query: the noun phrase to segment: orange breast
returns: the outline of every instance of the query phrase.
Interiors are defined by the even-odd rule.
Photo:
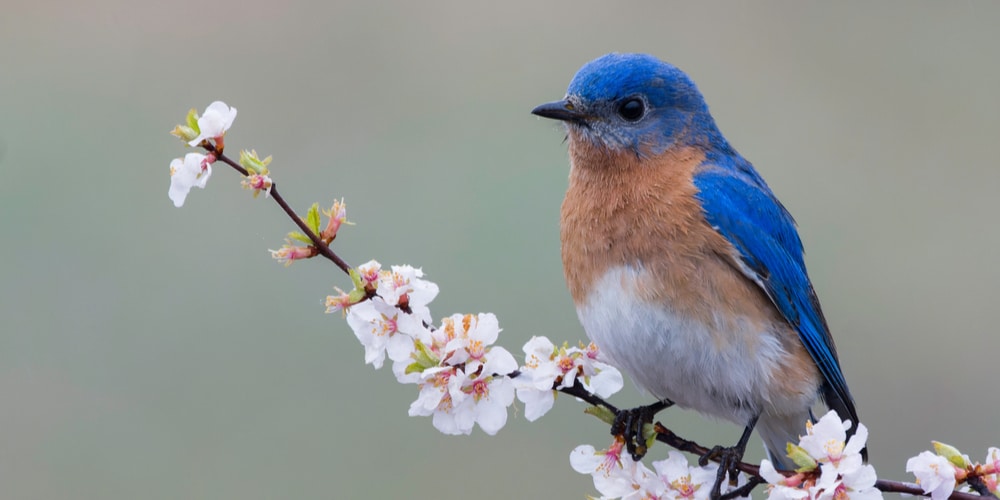
[[[578,306],[584,303],[593,285],[611,268],[624,265],[642,268],[644,279],[635,285],[639,296],[653,303],[666,303],[677,312],[708,323],[717,321],[717,313],[727,310],[762,324],[780,320],[780,316],[762,290],[735,267],[735,250],[729,242],[709,226],[697,200],[692,176],[704,160],[704,152],[694,148],[674,148],[655,158],[640,159],[629,153],[614,154],[573,137],[572,131],[570,141],[571,170],[569,187],[561,210],[561,236],[564,271],[572,297]]]

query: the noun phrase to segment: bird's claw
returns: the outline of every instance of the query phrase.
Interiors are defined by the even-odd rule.
[[[611,428],[611,435],[623,438],[627,451],[635,461],[640,461],[647,452],[646,440],[644,438],[644,426],[652,423],[655,414],[673,404],[671,401],[660,401],[655,403],[630,409],[618,410]]]
[[[715,460],[719,462],[719,467],[717,471],[717,475],[709,495],[711,500],[726,500],[734,497],[727,495],[722,495],[721,490],[723,482],[728,475],[730,479],[730,486],[736,486],[736,482],[738,473],[738,466],[742,459],[745,450],[738,445],[730,447],[715,446],[710,450],[699,458],[698,464],[703,467],[707,465],[709,461]]]

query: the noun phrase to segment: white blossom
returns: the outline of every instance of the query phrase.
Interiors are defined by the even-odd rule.
[[[946,458],[928,451],[923,451],[918,456],[908,459],[906,466],[906,471],[911,472],[916,476],[916,480],[925,493],[929,494],[933,500],[943,500],[948,498],[954,490],[956,485],[955,468]]]
[[[816,423],[806,422],[807,434],[801,437],[799,445],[804,450],[819,463],[832,465],[837,472],[841,474],[858,469],[863,465],[863,458],[861,454],[868,436],[867,428],[863,424],[859,424],[856,432],[848,442],[846,432],[852,426],[849,420],[842,421],[836,411],[830,411]]]
[[[428,305],[437,295],[439,291],[438,285],[423,278],[424,274],[421,269],[406,265],[401,266],[391,266],[391,271],[380,271],[377,283],[377,294],[382,297],[388,303],[392,305],[406,306],[410,309],[411,313],[426,323],[430,324],[432,320]]]
[[[515,380],[518,398],[525,404],[525,416],[530,422],[539,418],[553,407],[555,396],[554,388],[570,388],[579,379],[586,389],[601,397],[607,397],[621,389],[624,380],[617,369],[597,360],[598,350],[594,344],[581,348],[570,348],[565,345],[558,349],[547,337],[533,337],[522,347],[525,354],[525,365],[521,367],[519,376]]]
[[[790,483],[784,475],[780,474],[769,460],[765,459],[761,462],[759,471],[760,475],[769,485],[767,491],[767,498],[770,500],[799,500],[809,496],[809,491],[798,487],[799,483]]]
[[[664,492],[660,495],[660,499],[682,499],[703,500],[708,499],[717,474],[718,465],[714,464],[704,467],[691,467],[688,461],[682,453],[671,450],[667,459],[653,462],[653,467],[664,486]]]
[[[181,207],[184,203],[189,192],[193,187],[204,188],[212,172],[210,163],[215,160],[199,153],[187,153],[183,159],[175,159],[171,161],[170,166],[171,181],[168,195],[176,207]]]
[[[232,108],[221,101],[215,101],[208,106],[204,112],[197,120],[199,131],[199,135],[188,143],[192,146],[197,146],[204,140],[217,140],[224,135],[232,125],[237,114],[236,108]]]
[[[629,455],[621,453],[625,443],[617,438],[609,449],[600,451],[589,445],[578,446],[570,453],[570,463],[574,470],[582,474],[588,474],[592,476],[595,488],[606,498],[636,499],[655,498],[665,489],[655,473],[640,462],[634,461]]]
[[[769,483],[767,498],[777,500],[798,500],[806,498],[810,500],[872,500],[882,498],[882,493],[874,487],[877,478],[873,466],[864,464],[861,452],[866,443],[868,432],[864,425],[859,424],[856,433],[847,441],[847,431],[852,426],[850,421],[841,419],[835,411],[830,411],[815,423],[806,422],[807,434],[801,437],[793,456],[801,467],[800,473],[789,477],[780,474],[769,460],[763,460],[760,467],[760,476]]]
[[[378,296],[367,301],[351,306],[347,315],[347,321],[355,335],[365,348],[365,363],[373,365],[376,369],[381,368],[387,352],[392,361],[408,360],[414,348],[414,339],[424,327],[420,320],[386,303]]]

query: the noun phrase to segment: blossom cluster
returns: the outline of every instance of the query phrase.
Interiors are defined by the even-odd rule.
[[[556,348],[546,337],[534,337],[524,347],[527,363],[519,367],[512,354],[503,347],[493,345],[499,337],[500,329],[496,316],[490,313],[451,315],[434,326],[428,305],[438,294],[438,285],[424,279],[422,270],[407,266],[392,266],[387,270],[374,260],[358,267],[354,274],[355,290],[327,298],[327,312],[346,311],[347,322],[365,349],[365,362],[379,369],[388,357],[392,362],[393,372],[400,383],[417,385],[420,393],[409,409],[410,416],[432,416],[433,425],[445,434],[470,434],[476,424],[487,434],[493,435],[506,424],[508,407],[512,405],[516,395],[524,404],[528,420],[536,420],[552,407],[556,388],[573,386],[577,379],[596,394],[607,396],[622,389],[622,376],[617,370],[598,359],[599,352],[595,345]]]
[[[213,144],[214,151],[221,151],[225,134],[232,125],[237,113],[236,108],[232,108],[220,101],[215,101],[209,105],[201,116],[197,115],[196,110],[192,108],[188,113],[185,125],[177,125],[171,133],[184,141],[190,146],[196,146],[204,144]],[[170,165],[171,184],[168,193],[176,208],[183,205],[189,192],[193,187],[204,188],[211,174],[211,165],[218,158],[213,154],[188,153],[183,159],[174,159]]]
[[[624,500],[671,500],[682,499],[701,500],[708,499],[718,471],[718,465],[713,463],[703,467],[690,465],[682,453],[671,450],[667,459],[653,462],[650,470],[643,462],[633,460],[629,453],[624,452],[624,441],[617,437],[608,449],[599,451],[589,445],[582,445],[573,450],[570,456],[571,465],[576,472],[592,475],[595,487],[604,499],[620,498]],[[724,481],[722,494],[746,484],[746,477],[739,473],[736,486],[730,486],[728,481]]]
[[[794,473],[777,471],[769,460],[763,460],[760,467],[760,475],[768,484],[767,495],[770,500],[866,500],[882,498],[882,492],[875,488],[876,476],[874,468],[864,462],[861,452],[869,435],[864,425],[859,425],[856,433],[848,440],[845,432],[851,427],[850,421],[841,421],[836,412],[830,411],[816,423],[806,422],[806,433],[797,444],[788,444],[788,455],[799,467]],[[646,500],[701,499],[708,498],[718,472],[718,465],[691,466],[681,453],[671,452],[666,460],[652,462],[652,470],[640,462],[634,461],[628,453],[623,453],[624,442],[618,437],[607,450],[597,451],[591,446],[579,446],[570,456],[571,466],[578,472],[592,475],[595,487],[604,498],[641,499]],[[746,484],[746,477],[741,473],[733,486],[724,480],[722,494]]]
[[[424,279],[422,271],[409,266],[392,266],[390,270],[383,270],[378,262],[372,261],[358,267],[359,286],[375,293],[367,300],[348,306],[347,321],[365,349],[365,361],[377,368],[381,367],[387,355],[393,362],[393,371],[399,382],[419,385],[419,395],[409,408],[410,416],[433,416],[433,425],[445,434],[469,434],[477,423],[488,434],[495,434],[506,422],[506,409],[513,401],[515,394],[512,382],[506,375],[517,370],[517,363],[506,349],[492,345],[498,337],[499,329],[497,318],[493,314],[454,315],[444,319],[438,327],[430,327],[432,320],[428,305],[438,293],[438,286]],[[343,300],[333,299],[328,313],[343,307]]]
[[[571,388],[578,379],[588,391],[605,399],[623,388],[623,381],[621,373],[613,367],[599,360],[599,351],[596,345],[592,343],[569,348],[567,344],[557,348],[547,337],[534,337],[523,346],[526,358],[525,363],[517,380],[518,389],[517,396],[525,405],[525,416],[530,422],[538,419],[551,409],[554,403],[556,392],[552,389]]]
[[[868,435],[867,427],[860,423],[854,435],[848,440],[846,434],[853,424],[848,420],[842,421],[835,411],[830,411],[816,423],[806,422],[807,435],[801,436],[799,444],[788,444],[788,455],[799,467],[794,475],[786,476],[778,472],[769,460],[763,460],[760,467],[760,476],[769,483],[768,498],[775,500],[821,500],[850,498],[855,500],[878,499],[883,495],[875,486],[877,478],[873,465],[865,464],[861,453],[865,446]]]
[[[224,138],[237,116],[237,109],[221,101],[215,101],[209,105],[200,116],[194,108],[189,111],[184,124],[175,126],[171,134],[181,139],[190,147],[203,146],[209,151],[208,155],[199,153],[187,153],[184,158],[174,159],[170,165],[171,181],[168,196],[176,207],[182,207],[190,190],[195,187],[204,189],[212,173],[211,166],[224,151]],[[246,177],[240,182],[245,189],[252,190],[255,198],[262,192],[269,196],[273,184],[267,168],[271,161],[271,157],[260,159],[255,151],[241,151],[240,164],[246,172]]]
[[[986,459],[981,463],[972,463],[968,456],[963,454],[953,447],[939,442],[933,442],[935,452],[925,451],[907,461],[906,471],[915,474],[917,485],[934,500],[945,500],[957,489],[964,492],[973,491],[969,482],[976,480],[990,493],[1000,498],[1000,449],[993,447],[988,448]],[[963,482],[967,483],[958,488],[958,484]]]

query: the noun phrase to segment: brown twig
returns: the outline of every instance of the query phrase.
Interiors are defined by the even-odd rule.
[[[318,250],[319,254],[331,261],[336,265],[344,272],[349,275],[351,266],[334,252],[319,236],[312,231],[302,218],[298,216],[295,212],[278,192],[276,187],[276,183],[272,183],[269,195],[275,201],[300,229],[312,242],[314,247]],[[205,142],[201,145],[211,153],[216,156],[217,160],[222,161],[236,170],[244,176],[248,176],[249,172],[236,162],[217,150],[214,145]]]

